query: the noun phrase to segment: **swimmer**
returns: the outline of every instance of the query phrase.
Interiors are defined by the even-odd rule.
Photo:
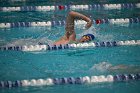
[[[118,74],[123,73],[140,73],[140,66],[138,65],[127,65],[123,64],[113,65],[107,62],[100,62],[102,63],[94,64],[95,65],[91,68],[89,69],[92,71],[96,71],[105,72],[116,73],[120,73]]]
[[[95,38],[93,34],[86,34],[82,36],[79,40],[76,40],[76,34],[74,30],[74,20],[77,19],[81,19],[87,22],[86,27],[85,25],[86,29],[90,28],[92,24],[92,20],[88,17],[84,15],[77,12],[72,11],[70,12],[69,12],[67,17],[66,20],[66,24],[65,31],[66,31],[64,36],[59,39],[59,40],[54,43],[54,45],[66,44],[70,43],[74,43],[77,42],[75,43],[87,42],[91,41]]]
[[[107,71],[113,72],[126,73],[140,73],[140,66],[136,65],[127,65],[122,64],[115,66],[111,66],[109,70]]]

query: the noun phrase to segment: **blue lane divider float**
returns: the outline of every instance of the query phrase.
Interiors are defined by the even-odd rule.
[[[0,28],[7,28],[22,27],[37,27],[44,26],[48,27],[55,26],[63,26],[67,23],[63,20],[61,21],[50,21],[44,22],[46,21],[42,22],[22,22],[8,23],[0,23]],[[140,23],[140,18],[122,18],[118,19],[99,19],[93,20],[93,24],[129,24],[136,23]],[[77,20],[76,22],[75,20],[75,25],[85,25],[86,23],[86,21],[82,20]]]
[[[140,45],[140,40],[129,40],[125,41],[121,41],[105,42],[97,42],[83,43],[73,44],[57,45],[58,46],[54,45],[32,45],[16,46],[1,46],[0,49],[2,51],[9,50],[24,51],[40,51],[53,50],[68,49],[83,48],[88,48],[103,47],[111,47],[120,46],[124,46],[128,45],[126,46],[133,45]]]
[[[6,11],[4,12],[15,11],[47,11],[62,10],[69,10],[67,9],[72,10],[84,10],[99,9],[103,9],[101,8],[106,9],[116,9],[131,8],[140,8],[140,3],[125,3],[121,4],[97,4],[83,5],[59,5],[53,6],[55,5],[49,6],[28,6],[14,7],[0,7],[0,11]]]
[[[95,83],[110,82],[110,83],[113,82],[128,81],[136,80],[140,80],[140,75],[139,73],[137,74],[128,74],[112,75],[103,76],[105,75],[96,76],[92,76],[88,77],[90,76],[80,77],[69,77],[59,78],[55,78],[39,79],[24,80],[8,81],[0,81],[0,87],[3,88],[9,87],[7,88],[16,87],[22,87],[37,86],[45,86],[58,85],[73,84],[90,84]]]

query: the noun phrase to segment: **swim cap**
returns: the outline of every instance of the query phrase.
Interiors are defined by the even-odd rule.
[[[92,39],[90,40],[94,40],[95,36],[92,34],[87,34],[82,36],[88,36]]]

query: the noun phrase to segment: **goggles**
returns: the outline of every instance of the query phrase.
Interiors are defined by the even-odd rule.
[[[91,40],[90,36],[85,35],[85,36],[82,37],[87,40]]]

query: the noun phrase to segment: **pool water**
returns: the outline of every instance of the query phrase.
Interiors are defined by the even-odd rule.
[[[62,50],[30,52],[16,51],[0,51],[0,81],[5,81],[9,80],[11,81],[29,79],[49,78],[66,77],[92,76],[99,75],[107,75],[112,74],[110,75],[123,74],[140,73],[140,46],[135,45],[133,46],[128,46],[106,47],[101,47],[78,49],[70,49]],[[83,84],[73,85],[69,84],[63,85],[28,87],[8,88],[0,88],[0,93],[26,93],[47,93],[45,92],[54,93],[88,93],[92,92],[97,93],[112,93],[110,92],[117,93],[140,93],[139,85],[140,87],[140,81],[129,81],[127,82],[102,83],[90,84]],[[8,28],[0,28],[0,46],[11,45],[24,45],[37,44],[40,42],[46,44],[49,42],[53,42],[61,37],[65,32],[65,26],[56,26],[54,27],[30,27]],[[128,25],[120,24],[116,25],[110,24],[104,24],[98,25],[94,24],[92,25],[93,31],[95,35],[95,41],[110,41],[133,40],[140,40],[140,23],[134,23],[132,24],[126,24]],[[31,22],[38,21],[59,20],[65,20],[66,16],[69,11],[67,9],[62,11],[38,12],[0,12],[0,22]],[[90,15],[92,19],[113,18],[130,18],[139,17],[139,9],[134,8],[134,9],[110,10],[81,10],[77,11],[89,15]],[[79,34],[86,30],[81,27],[77,26],[76,25],[75,30],[77,34],[77,38],[79,38]],[[122,65],[123,65],[123,68],[111,69],[111,68]],[[49,4],[42,0],[41,1],[45,3],[39,3],[43,4]],[[89,0],[87,3],[93,2]],[[27,2],[27,5],[31,3]],[[17,5],[21,5],[18,2]],[[5,5],[3,3],[1,6]],[[131,0],[128,1],[131,2]]]

